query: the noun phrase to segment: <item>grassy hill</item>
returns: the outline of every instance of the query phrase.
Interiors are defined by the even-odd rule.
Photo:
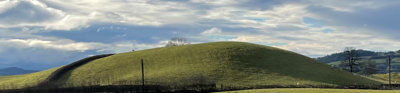
[[[38,72],[27,74],[22,75],[6,76],[0,76],[0,89],[14,89],[28,87],[36,86],[39,83],[44,80],[54,71],[59,68],[55,68],[47,70],[39,72]]]
[[[146,84],[156,85],[179,86],[186,86],[206,84],[214,84],[219,87],[224,86],[245,88],[248,87],[272,85],[287,86],[320,86],[318,85],[335,86],[361,84],[369,85],[381,83],[379,82],[358,76],[352,75],[351,73],[335,69],[325,64],[318,62],[311,58],[288,51],[272,47],[240,42],[215,42],[213,43],[194,44],[182,46],[158,48],[117,54],[107,57],[92,61],[66,73],[57,81],[57,85],[66,87],[77,86],[104,85],[137,85],[141,84],[141,75],[140,58],[144,59],[145,80]],[[33,77],[45,78],[48,73],[55,70],[50,70],[32,74],[17,76],[13,76],[27,80]],[[0,77],[0,85],[5,84],[1,82],[15,83],[38,84],[35,82],[23,82],[16,80],[6,80],[12,77]]]

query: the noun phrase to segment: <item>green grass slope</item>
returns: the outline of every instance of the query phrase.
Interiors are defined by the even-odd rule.
[[[27,74],[22,75],[6,76],[0,76],[0,89],[15,89],[29,87],[35,86],[39,83],[44,80],[54,71],[59,68],[54,68],[52,69],[51,69],[39,72]]]
[[[389,77],[388,73],[384,74],[374,74],[369,77],[374,78],[375,78],[375,79],[383,81],[384,83],[388,84],[389,79],[387,78]],[[394,84],[400,84],[400,72],[392,72],[391,75],[391,83]]]
[[[57,83],[62,86],[77,86],[100,85],[125,85],[130,84],[139,85],[141,81],[141,75],[140,58],[144,59],[145,80],[146,84],[176,86],[187,86],[199,84],[216,84],[217,86],[248,87],[266,85],[274,85],[287,86],[296,85],[300,86],[317,85],[328,85],[332,86],[360,84],[381,84],[377,82],[339,70],[332,68],[325,64],[317,62],[311,58],[288,51],[272,47],[240,42],[216,42],[212,43],[195,44],[173,47],[158,48],[139,51],[117,54],[105,58],[99,59],[81,66],[65,74]]]

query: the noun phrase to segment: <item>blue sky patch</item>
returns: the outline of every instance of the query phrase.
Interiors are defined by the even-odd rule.
[[[254,43],[263,45],[272,46],[277,46],[288,45],[288,43],[275,42],[273,43],[260,42],[256,42]]]
[[[227,40],[236,39],[237,37],[238,36],[228,35],[207,35],[207,38],[214,39],[220,39]]]
[[[269,19],[265,18],[246,18],[249,20],[253,20],[259,22],[263,22]]]
[[[323,22],[320,20],[315,19],[308,17],[304,17],[303,20],[304,23],[310,25],[312,27],[316,27],[321,28],[323,26]]]
[[[331,29],[325,29],[321,31],[324,33],[329,33],[334,31]]]

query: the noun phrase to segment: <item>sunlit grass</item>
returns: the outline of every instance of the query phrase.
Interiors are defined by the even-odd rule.
[[[66,87],[98,85],[137,85],[141,84],[141,72],[140,59],[144,58],[145,84],[155,85],[178,86],[182,87],[201,84],[215,84],[219,90],[226,87],[241,88],[248,88],[258,86],[265,86],[276,85],[284,87],[287,86],[330,86],[353,85],[369,85],[382,84],[376,81],[333,68],[325,64],[318,62],[311,58],[288,51],[272,47],[240,42],[216,42],[214,43],[209,43],[170,47],[158,48],[132,52],[123,53],[96,60],[87,64],[81,66],[63,75],[61,79],[57,81],[58,85]],[[21,88],[30,86],[34,86],[45,79],[52,72],[57,68],[25,75],[11,76],[0,77],[0,88]]]
[[[144,58],[145,74],[145,78],[146,84],[177,86],[182,86],[198,84],[215,84],[219,87],[248,87],[268,85],[293,86],[318,86],[322,85],[327,86],[332,86],[360,84],[368,85],[379,84],[379,82],[371,80],[358,76],[353,75],[350,73],[332,68],[325,64],[317,62],[310,58],[291,52],[276,48],[247,43],[235,42],[218,42],[214,43],[197,44],[173,47],[160,48],[131,52],[118,54],[108,57],[96,60],[80,67],[63,76],[59,83],[60,85],[69,86],[104,85],[117,85],[132,84],[137,85],[141,84],[141,74],[140,59]]]
[[[388,83],[388,77],[389,77],[388,73],[386,74],[374,74],[370,77],[383,81],[385,82],[383,83]],[[391,74],[391,78],[392,82],[390,83],[395,84],[400,84],[400,73],[398,72],[394,72]]]
[[[36,86],[39,83],[44,80],[54,71],[59,68],[55,68],[51,69],[39,72],[27,74],[22,75],[6,76],[1,76],[0,79],[0,89],[14,89],[28,87]]]

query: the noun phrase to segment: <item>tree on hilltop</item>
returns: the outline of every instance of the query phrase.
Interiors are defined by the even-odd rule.
[[[170,39],[166,45],[166,47],[173,46],[180,46],[190,44],[186,38],[180,37],[174,37]]]

